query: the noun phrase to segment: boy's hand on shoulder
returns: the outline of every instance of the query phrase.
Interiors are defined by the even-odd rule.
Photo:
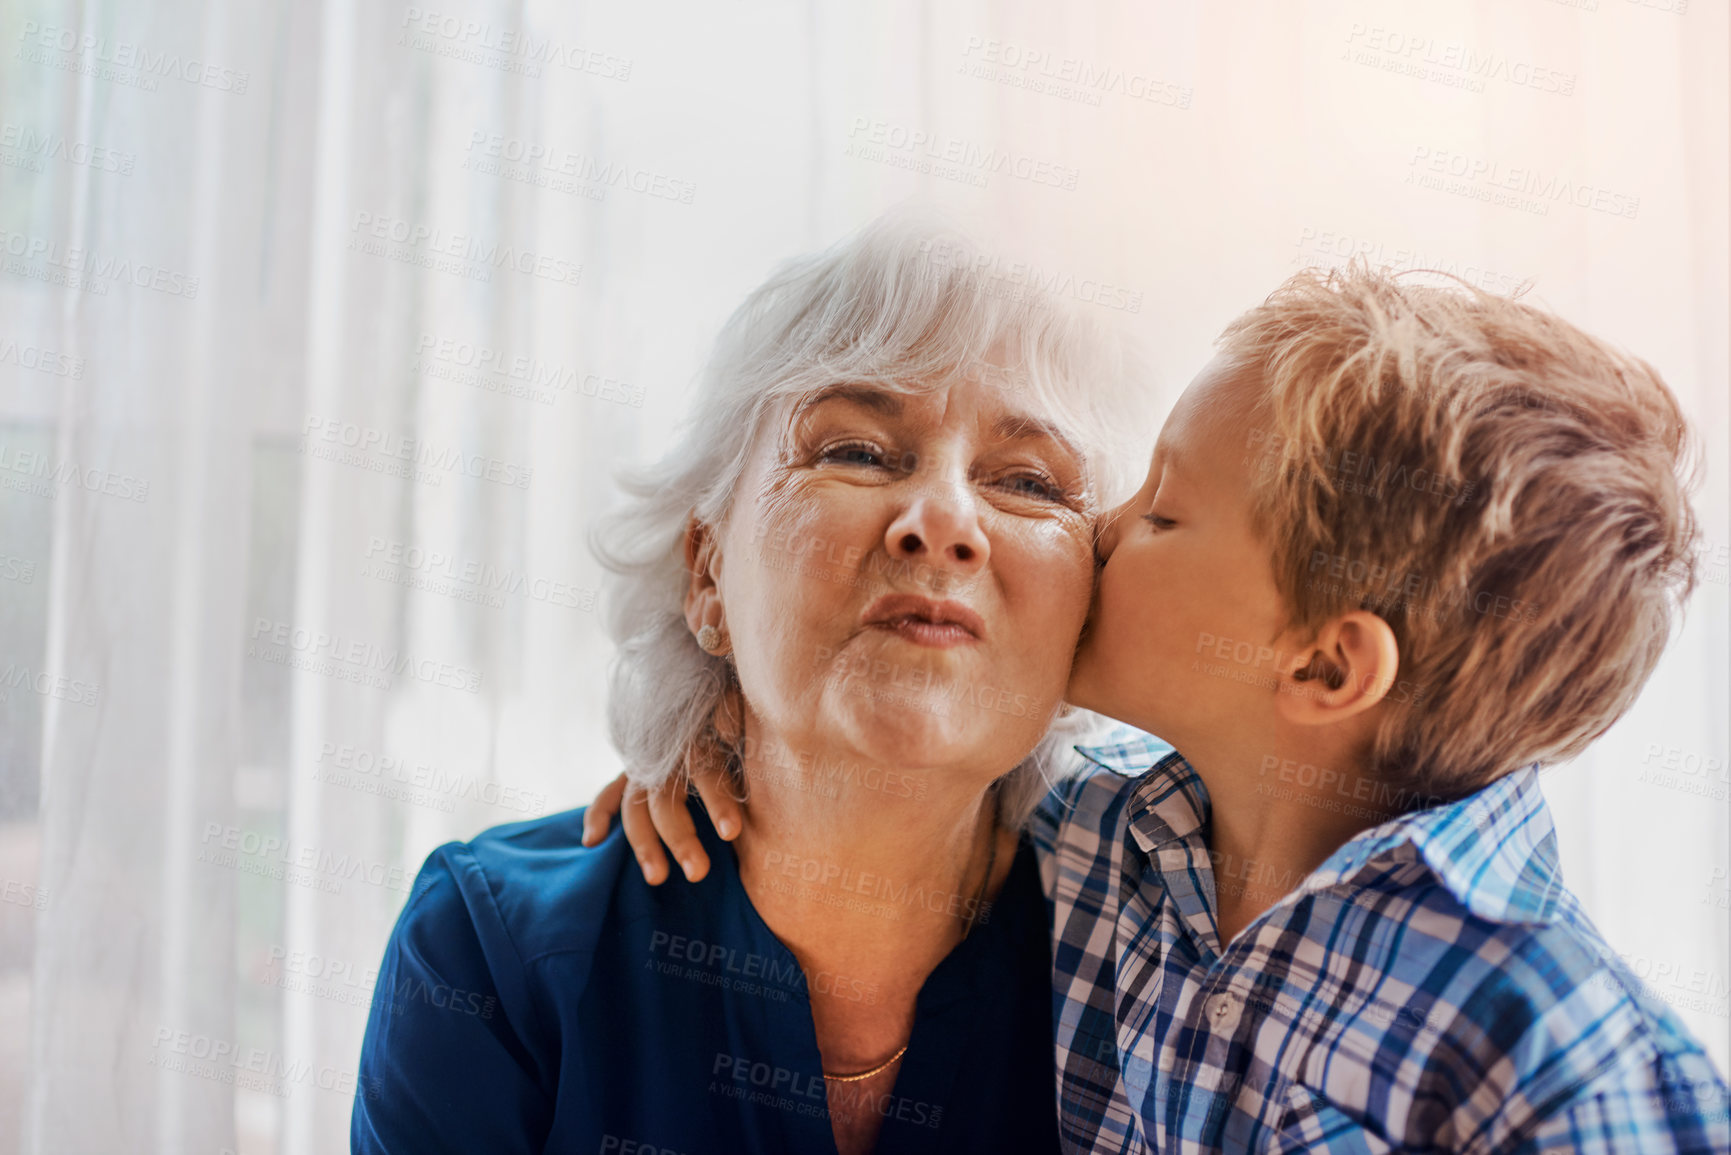
[[[678,861],[688,881],[697,882],[706,876],[710,864],[684,801],[690,790],[695,789],[722,840],[732,840],[743,827],[742,801],[727,789],[728,753],[742,735],[742,712],[736,690],[730,690],[718,705],[709,727],[685,752],[682,767],[658,788],[649,791],[631,782],[623,773],[601,790],[584,814],[582,845],[597,846],[606,835],[616,814],[620,816],[626,835],[649,885],[660,885],[670,874],[662,842]]]

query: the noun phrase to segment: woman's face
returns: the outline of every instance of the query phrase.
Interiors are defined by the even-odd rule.
[[[771,433],[759,439],[708,567],[713,587],[698,574],[686,607],[701,622],[708,598],[719,599],[748,708],[748,725],[801,758],[857,758],[867,766],[929,769],[945,781],[981,786],[1013,767],[1042,737],[1064,692],[1077,639],[1088,610],[1093,583],[1092,505],[1079,452],[1018,393],[971,374],[933,392],[910,396],[865,383],[833,385],[799,405],[779,446]]]

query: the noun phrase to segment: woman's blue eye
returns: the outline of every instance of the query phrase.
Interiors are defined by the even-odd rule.
[[[829,447],[824,450],[821,456],[822,460],[844,460],[847,464],[869,465],[880,464],[883,458],[882,451],[875,446],[858,442],[850,442]]]
[[[1063,492],[1058,486],[1042,475],[1029,473],[1014,474],[1005,480],[1014,487],[1019,483],[1029,483],[1035,488],[1029,489],[1018,489],[1021,493],[1046,499],[1056,500],[1064,497]]]

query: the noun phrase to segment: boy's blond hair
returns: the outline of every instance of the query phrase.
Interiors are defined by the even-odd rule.
[[[1549,763],[1576,755],[1627,710],[1658,661],[1678,612],[1695,583],[1697,527],[1687,500],[1693,473],[1692,434],[1675,398],[1653,368],[1532,305],[1465,286],[1447,288],[1372,271],[1357,261],[1343,270],[1304,270],[1226,329],[1220,349],[1261,381],[1258,415],[1244,442],[1258,477],[1254,497],[1257,529],[1273,548],[1275,573],[1294,625],[1309,630],[1352,608],[1371,609],[1390,624],[1398,643],[1404,693],[1389,696],[1373,752],[1377,773],[1420,794],[1458,798],[1529,762]]]

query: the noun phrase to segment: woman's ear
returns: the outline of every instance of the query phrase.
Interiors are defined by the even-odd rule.
[[[1399,667],[1399,650],[1393,631],[1386,621],[1369,611],[1354,610],[1330,621],[1289,660],[1278,687],[1277,709],[1284,720],[1299,725],[1329,725],[1358,715],[1384,700],[1396,684]]]
[[[684,554],[689,581],[684,603],[685,618],[694,635],[706,624],[718,626],[725,620],[718,582],[720,559],[713,528],[702,522],[693,514],[688,519],[684,540]]]

